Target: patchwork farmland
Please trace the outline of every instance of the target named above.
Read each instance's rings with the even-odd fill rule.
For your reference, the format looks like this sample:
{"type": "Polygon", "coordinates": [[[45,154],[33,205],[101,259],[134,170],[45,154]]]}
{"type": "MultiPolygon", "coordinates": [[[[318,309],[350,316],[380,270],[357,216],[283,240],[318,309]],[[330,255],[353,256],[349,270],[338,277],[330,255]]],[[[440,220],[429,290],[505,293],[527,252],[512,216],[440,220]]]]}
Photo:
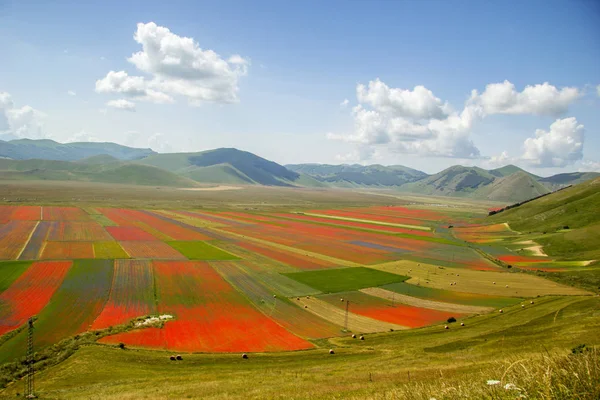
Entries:
{"type": "Polygon", "coordinates": [[[586,292],[515,271],[521,269],[552,268],[553,260],[505,224],[484,225],[468,224],[456,213],[416,207],[370,207],[281,212],[155,210],[29,206],[0,206],[0,325],[2,362],[21,356],[26,334],[20,329],[30,316],[36,316],[37,346],[42,348],[87,331],[104,331],[98,343],[139,348],[185,352],[273,352],[314,349],[322,346],[322,340],[356,334],[437,326],[519,303],[527,297],[555,294],[574,295],[586,292]],[[512,289],[515,278],[530,287],[526,294],[512,289]],[[492,282],[497,290],[483,295],[479,282],[492,282]],[[159,324],[139,324],[143,318],[157,317],[159,324]]]}

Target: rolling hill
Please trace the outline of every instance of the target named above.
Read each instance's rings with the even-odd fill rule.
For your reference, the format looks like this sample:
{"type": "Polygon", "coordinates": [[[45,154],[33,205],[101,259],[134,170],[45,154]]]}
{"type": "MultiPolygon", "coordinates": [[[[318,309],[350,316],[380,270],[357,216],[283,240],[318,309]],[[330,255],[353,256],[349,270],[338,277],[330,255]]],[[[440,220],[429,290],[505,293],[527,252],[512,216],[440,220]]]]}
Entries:
{"type": "Polygon", "coordinates": [[[198,185],[195,181],[155,167],[119,161],[106,162],[108,156],[99,156],[76,162],[49,160],[18,160],[0,159],[0,180],[44,180],[97,182],[123,184],[178,187],[194,187],[198,185]]]}
{"type": "Polygon", "coordinates": [[[67,143],[63,144],[47,139],[42,140],[20,139],[18,140],[4,141],[0,141],[0,157],[19,160],[34,159],[56,160],[63,161],[74,161],[97,155],[109,155],[121,160],[133,160],[142,158],[155,153],[153,150],[133,148],[112,143],[81,142],[67,143]]]}
{"type": "Polygon", "coordinates": [[[364,166],[356,164],[350,165],[304,164],[292,164],[285,167],[299,173],[307,174],[329,186],[344,187],[371,187],[375,186],[386,187],[398,187],[406,183],[413,182],[427,177],[427,173],[402,166],[390,166],[374,165],[364,166]]]}
{"type": "Polygon", "coordinates": [[[409,192],[430,195],[451,195],[466,196],[473,193],[478,189],[490,184],[497,178],[481,168],[475,167],[452,166],[438,173],[416,182],[406,184],[402,186],[401,190],[409,192]]]}
{"type": "Polygon", "coordinates": [[[567,173],[546,177],[537,176],[513,165],[490,170],[475,167],[453,166],[433,175],[400,165],[368,165],[292,164],[284,166],[251,153],[233,148],[222,148],[200,152],[159,154],[150,149],[138,149],[111,143],[69,143],[63,144],[50,140],[38,140],[20,139],[7,142],[0,141],[0,160],[6,161],[15,160],[28,161],[21,163],[4,163],[0,165],[0,179],[55,180],[72,180],[190,187],[198,183],[279,186],[288,187],[318,187],[389,189],[415,194],[474,198],[510,203],[519,202],[600,176],[600,173],[567,173]]]}
{"type": "Polygon", "coordinates": [[[138,163],[164,169],[200,182],[221,183],[256,184],[271,186],[323,186],[317,180],[290,170],[281,165],[250,153],[232,148],[222,148],[203,152],[193,153],[156,154],[137,161],[138,163]]]}
{"type": "Polygon", "coordinates": [[[490,221],[503,222],[508,222],[512,228],[522,232],[530,232],[541,234],[535,240],[544,246],[544,250],[550,255],[571,259],[600,259],[600,197],[600,178],[596,178],[574,186],[570,187],[489,217],[490,221]]]}

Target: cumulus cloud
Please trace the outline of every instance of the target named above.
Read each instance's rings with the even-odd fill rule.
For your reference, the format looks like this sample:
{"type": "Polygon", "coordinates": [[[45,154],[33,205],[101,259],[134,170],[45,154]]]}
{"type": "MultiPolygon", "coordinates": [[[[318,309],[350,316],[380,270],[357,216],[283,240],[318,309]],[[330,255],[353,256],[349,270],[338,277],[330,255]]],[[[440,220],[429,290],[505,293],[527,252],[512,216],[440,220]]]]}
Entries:
{"type": "Polygon", "coordinates": [[[350,135],[327,133],[327,139],[339,140],[356,144],[363,147],[362,151],[355,153],[363,157],[368,157],[373,153],[363,150],[367,147],[385,146],[387,150],[394,152],[449,157],[471,158],[478,157],[480,153],[469,137],[469,132],[476,117],[476,107],[472,106],[465,108],[461,113],[453,112],[448,104],[435,97],[431,91],[418,87],[411,91],[389,88],[380,81],[369,84],[369,90],[362,84],[357,89],[357,97],[361,103],[353,108],[354,130],[350,135]],[[410,101],[417,101],[412,105],[410,101]]]}
{"type": "Polygon", "coordinates": [[[43,112],[39,111],[28,105],[20,107],[16,107],[10,94],[5,92],[0,92],[0,132],[4,135],[12,137],[38,139],[48,137],[43,130],[44,125],[43,121],[46,116],[43,112]]]}
{"type": "Polygon", "coordinates": [[[176,35],[167,28],[151,22],[137,24],[134,40],[142,46],[142,50],[131,55],[127,60],[148,77],[128,75],[125,71],[110,71],[106,77],[96,82],[96,91],[100,93],[118,93],[137,100],[151,101],[157,103],[168,103],[174,101],[173,96],[184,96],[191,105],[199,105],[205,102],[222,103],[238,103],[239,79],[247,73],[250,60],[236,53],[225,59],[211,49],[203,49],[193,38],[176,35]]]}
{"type": "Polygon", "coordinates": [[[577,170],[580,172],[600,172],[600,162],[596,161],[588,160],[583,160],[580,165],[580,168],[577,170]]]}
{"type": "Polygon", "coordinates": [[[348,107],[349,104],[349,100],[348,99],[344,99],[340,104],[340,108],[344,108],[348,107]]]}
{"type": "Polygon", "coordinates": [[[106,103],[106,106],[109,107],[126,111],[136,112],[135,103],[132,102],[125,99],[119,99],[117,100],[112,100],[106,103]]]}
{"type": "Polygon", "coordinates": [[[76,92],[72,90],[70,90],[66,93],[71,96],[76,96],[76,92]]]}
{"type": "Polygon", "coordinates": [[[405,90],[397,88],[390,88],[384,83],[378,79],[369,82],[368,86],[361,84],[357,85],[356,92],[359,103],[365,104],[370,106],[375,110],[382,113],[388,113],[396,116],[413,118],[418,119],[442,119],[446,117],[451,110],[448,104],[444,103],[429,90],[423,86],[417,86],[412,90],[405,90]]]}
{"type": "Polygon", "coordinates": [[[102,140],[98,138],[93,134],[84,130],[82,130],[74,134],[69,138],[66,141],[66,143],[83,142],[102,142],[102,140]]]}
{"type": "Polygon", "coordinates": [[[534,138],[529,138],[525,140],[524,145],[525,150],[522,158],[532,166],[543,167],[564,167],[582,159],[583,155],[584,135],[584,126],[578,123],[575,117],[558,119],[550,125],[548,132],[541,129],[536,130],[534,138]]]}
{"type": "Polygon", "coordinates": [[[579,89],[572,87],[567,87],[559,89],[547,82],[531,86],[526,86],[520,93],[515,89],[515,85],[506,80],[504,82],[488,84],[483,93],[479,94],[477,91],[473,91],[471,101],[480,105],[486,114],[527,114],[557,116],[565,113],[573,102],[579,98],[582,94],[579,89]]]}
{"type": "Polygon", "coordinates": [[[153,150],[160,153],[166,153],[173,152],[174,148],[171,145],[167,139],[166,136],[161,133],[155,133],[147,139],[147,146],[153,150]]]}
{"type": "MultiPolygon", "coordinates": [[[[362,146],[383,147],[393,152],[468,159],[481,157],[480,152],[471,139],[471,131],[478,121],[490,115],[502,114],[558,115],[567,111],[570,105],[582,95],[579,89],[570,87],[559,89],[547,83],[527,86],[519,93],[511,82],[507,81],[487,85],[481,94],[473,89],[461,112],[455,111],[448,102],[442,100],[424,86],[416,86],[412,89],[392,88],[377,78],[366,85],[358,83],[356,90],[358,105],[351,110],[355,128],[348,134],[327,133],[327,139],[349,142],[362,146]]],[[[368,151],[361,154],[369,155],[368,151]]]]}
{"type": "Polygon", "coordinates": [[[110,71],[105,78],[96,81],[95,91],[99,93],[113,93],[123,95],[135,100],[147,101],[160,104],[163,103],[171,103],[174,101],[172,97],[165,93],[152,88],[153,83],[140,76],[130,76],[124,71],[110,71]]]}

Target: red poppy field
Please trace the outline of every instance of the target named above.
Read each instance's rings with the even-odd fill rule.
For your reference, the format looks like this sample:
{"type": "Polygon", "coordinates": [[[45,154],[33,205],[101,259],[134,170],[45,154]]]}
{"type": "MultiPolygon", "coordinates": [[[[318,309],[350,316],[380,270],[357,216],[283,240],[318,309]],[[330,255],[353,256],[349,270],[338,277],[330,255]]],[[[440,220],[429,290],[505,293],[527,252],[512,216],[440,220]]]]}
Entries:
{"type": "MultiPolygon", "coordinates": [[[[0,268],[0,288],[6,273],[6,289],[0,292],[0,336],[16,330],[32,315],[38,315],[37,329],[45,336],[39,345],[46,346],[80,332],[120,327],[120,332],[100,339],[103,344],[194,352],[264,352],[312,349],[316,345],[310,341],[344,335],[343,322],[336,316],[343,308],[338,293],[329,294],[294,278],[294,273],[342,269],[345,273],[360,265],[375,268],[402,260],[477,271],[503,271],[500,262],[521,265],[542,260],[538,257],[516,255],[509,250],[498,248],[487,258],[464,243],[507,233],[506,225],[461,227],[452,232],[446,227],[452,218],[440,212],[408,207],[365,207],[354,209],[313,210],[305,214],[294,212],[269,212],[160,210],[152,211],[117,208],[93,208],[22,206],[0,206],[0,260],[27,260],[32,263],[16,278],[14,268],[0,268]],[[130,323],[133,319],[167,314],[159,325],[133,327],[130,323]],[[296,299],[307,295],[316,295],[322,307],[315,311],[305,307],[296,299]],[[215,253],[235,255],[236,261],[220,260],[215,253]],[[197,260],[215,260],[210,262],[187,260],[186,255],[197,260]]],[[[451,316],[458,318],[464,315],[401,303],[394,303],[356,291],[344,293],[352,302],[351,314],[375,323],[365,325],[380,329],[382,323],[414,328],[441,323],[451,316]]],[[[26,339],[20,332],[0,345],[5,358],[15,354],[26,339]]],[[[446,299],[461,299],[463,294],[446,299]]]]}

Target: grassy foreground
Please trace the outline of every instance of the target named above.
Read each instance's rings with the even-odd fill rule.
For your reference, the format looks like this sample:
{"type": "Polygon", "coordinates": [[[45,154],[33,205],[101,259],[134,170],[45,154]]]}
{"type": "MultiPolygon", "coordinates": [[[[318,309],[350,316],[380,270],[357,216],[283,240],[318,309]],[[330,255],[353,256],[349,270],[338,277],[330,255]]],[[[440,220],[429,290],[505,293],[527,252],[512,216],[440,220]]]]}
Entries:
{"type": "MultiPolygon", "coordinates": [[[[521,394],[538,399],[593,399],[599,396],[600,362],[597,350],[572,355],[572,349],[583,343],[587,348],[600,345],[599,329],[600,298],[590,296],[538,297],[533,305],[528,302],[505,309],[502,314],[496,312],[463,320],[466,326],[460,327],[460,320],[447,330],[440,325],[414,330],[368,335],[364,341],[347,337],[320,341],[318,350],[288,353],[252,354],[246,361],[238,354],[183,354],[183,361],[169,361],[169,353],[94,345],[83,346],[65,361],[38,374],[36,380],[39,398],[54,399],[86,398],[90,399],[239,398],[369,398],[446,399],[475,398],[512,399],[521,394]],[[499,380],[498,384],[488,386],[487,380],[499,380]],[[336,354],[328,354],[331,347],[336,354]]],[[[17,382],[8,387],[0,396],[14,398],[22,389],[22,382],[17,382]]]]}

